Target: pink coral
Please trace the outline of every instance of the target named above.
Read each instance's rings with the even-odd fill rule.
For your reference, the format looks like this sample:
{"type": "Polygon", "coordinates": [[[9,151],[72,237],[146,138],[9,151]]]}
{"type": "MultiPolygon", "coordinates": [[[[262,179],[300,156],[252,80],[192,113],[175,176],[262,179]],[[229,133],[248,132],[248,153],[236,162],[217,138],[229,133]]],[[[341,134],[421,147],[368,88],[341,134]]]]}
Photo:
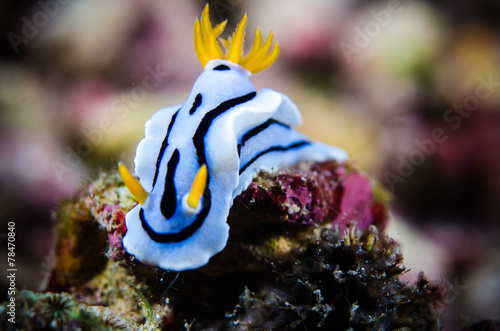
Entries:
{"type": "Polygon", "coordinates": [[[386,227],[387,219],[386,206],[375,198],[370,180],[358,171],[351,169],[345,164],[338,164],[335,160],[307,165],[303,163],[289,169],[283,170],[275,174],[261,173],[241,195],[235,198],[235,202],[245,207],[284,221],[301,224],[313,224],[329,222],[343,230],[355,224],[357,229],[365,230],[373,224],[380,228],[386,227]]]}

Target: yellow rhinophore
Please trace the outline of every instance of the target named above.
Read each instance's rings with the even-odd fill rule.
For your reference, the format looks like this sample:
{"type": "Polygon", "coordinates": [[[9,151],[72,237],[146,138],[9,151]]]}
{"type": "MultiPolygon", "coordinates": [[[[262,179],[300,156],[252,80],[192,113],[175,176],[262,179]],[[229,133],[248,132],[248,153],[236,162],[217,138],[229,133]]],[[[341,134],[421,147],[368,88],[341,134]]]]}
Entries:
{"type": "Polygon", "coordinates": [[[207,167],[205,164],[200,167],[194,180],[188,197],[186,202],[190,208],[197,209],[200,199],[204,192],[207,182],[208,172],[207,167]]]}
{"type": "Polygon", "coordinates": [[[139,204],[143,205],[145,201],[148,196],[148,194],[141,185],[131,174],[127,168],[121,163],[119,163],[119,171],[120,175],[126,186],[130,192],[136,199],[139,203],[139,204]]]}
{"type": "Polygon", "coordinates": [[[207,3],[202,13],[201,20],[195,20],[194,35],[194,40],[195,50],[203,68],[207,62],[214,59],[224,59],[240,65],[249,71],[254,74],[268,68],[277,58],[279,54],[279,46],[276,42],[271,50],[273,39],[273,32],[270,33],[265,43],[263,44],[260,30],[257,26],[255,33],[255,38],[251,51],[245,56],[243,56],[243,50],[245,31],[247,20],[246,13],[238,24],[236,29],[231,38],[227,39],[219,38],[226,25],[227,21],[222,22],[215,27],[210,23],[209,12],[209,7],[207,3]],[[225,53],[220,46],[221,42],[226,51],[225,53]]]}

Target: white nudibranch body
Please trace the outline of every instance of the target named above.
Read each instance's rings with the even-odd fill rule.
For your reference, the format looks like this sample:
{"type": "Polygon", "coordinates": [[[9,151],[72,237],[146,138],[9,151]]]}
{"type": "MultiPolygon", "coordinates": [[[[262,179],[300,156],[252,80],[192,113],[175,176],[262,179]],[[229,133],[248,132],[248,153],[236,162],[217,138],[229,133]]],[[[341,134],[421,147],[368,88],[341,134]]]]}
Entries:
{"type": "MultiPolygon", "coordinates": [[[[251,72],[235,62],[219,58],[208,60],[184,104],[159,110],[146,123],[145,137],[138,145],[135,160],[135,170],[140,180],[140,186],[134,187],[134,183],[119,168],[125,182],[132,192],[139,190],[141,194],[135,194],[140,203],[126,215],[127,232],[123,240],[124,248],[140,261],[169,270],[179,271],[201,267],[225,247],[229,234],[227,219],[233,199],[245,189],[260,170],[274,170],[292,165],[302,160],[323,161],[330,159],[342,161],[347,158],[346,152],[338,148],[315,142],[292,128],[301,124],[301,115],[295,104],[284,94],[268,89],[262,89],[257,92],[249,79],[251,72]]],[[[209,15],[207,6],[205,21],[209,15]]]]}

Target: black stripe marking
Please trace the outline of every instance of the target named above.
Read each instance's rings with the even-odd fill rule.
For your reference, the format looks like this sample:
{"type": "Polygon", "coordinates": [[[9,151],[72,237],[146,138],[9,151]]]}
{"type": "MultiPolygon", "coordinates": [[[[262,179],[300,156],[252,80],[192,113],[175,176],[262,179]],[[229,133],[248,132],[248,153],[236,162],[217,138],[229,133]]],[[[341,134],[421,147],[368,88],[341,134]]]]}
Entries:
{"type": "Polygon", "coordinates": [[[245,95],[225,101],[215,108],[211,110],[204,116],[199,125],[193,137],[193,142],[196,149],[198,160],[200,166],[206,164],[205,149],[204,139],[207,132],[210,127],[212,122],[215,118],[223,113],[229,109],[237,105],[248,101],[252,99],[256,96],[256,92],[252,92],[245,95]]]}
{"type": "Polygon", "coordinates": [[[226,65],[220,64],[222,65],[219,65],[213,68],[213,70],[218,71],[230,70],[230,68],[226,65]]]}
{"type": "Polygon", "coordinates": [[[178,149],[175,149],[168,163],[167,168],[167,172],[165,180],[165,185],[163,195],[161,200],[160,209],[165,218],[168,219],[172,217],[175,212],[177,204],[176,197],[176,188],[174,182],[175,173],[177,166],[179,162],[180,155],[178,149]]]}
{"type": "Polygon", "coordinates": [[[200,212],[197,216],[195,220],[188,226],[180,231],[176,233],[158,233],[153,230],[149,225],[145,219],[144,214],[144,210],[141,208],[139,215],[143,228],[152,240],[158,243],[175,243],[183,241],[187,239],[193,235],[201,226],[206,218],[210,209],[210,202],[207,198],[207,203],[200,212]]]}
{"type": "Polygon", "coordinates": [[[281,146],[275,146],[263,151],[257,155],[253,158],[239,170],[239,174],[241,175],[247,168],[259,158],[264,155],[268,153],[277,151],[282,152],[291,150],[305,146],[310,145],[310,142],[306,141],[300,141],[298,142],[285,147],[281,146]]]}
{"type": "MultiPolygon", "coordinates": [[[[200,228],[204,222],[210,210],[211,202],[211,193],[209,189],[208,179],[203,201],[205,205],[201,211],[197,216],[194,222],[179,232],[177,233],[172,233],[160,234],[151,229],[144,218],[144,214],[143,209],[141,209],[140,216],[143,227],[153,241],[161,243],[185,241],[200,228]]],[[[256,95],[255,91],[246,95],[226,101],[207,113],[200,123],[193,137],[193,142],[197,151],[198,159],[200,166],[206,163],[204,140],[206,134],[213,120],[218,116],[234,106],[252,99],[256,95]]],[[[168,190],[166,187],[162,200],[162,204],[168,190]]]]}
{"type": "Polygon", "coordinates": [[[257,135],[266,129],[273,124],[276,124],[284,127],[288,129],[290,129],[291,128],[287,125],[283,123],[273,119],[269,119],[269,120],[258,126],[249,131],[242,137],[241,142],[238,146],[238,155],[240,155],[241,149],[245,144],[248,140],[257,135]]]}
{"type": "Polygon", "coordinates": [[[176,113],[174,113],[169,124],[166,135],[162,143],[157,160],[156,164],[156,168],[152,187],[154,188],[156,183],[159,172],[159,167],[164,153],[168,145],[168,138],[172,129],[174,123],[178,113],[179,113],[180,108],[176,113]]]}
{"type": "MultiPolygon", "coordinates": [[[[209,189],[209,179],[207,179],[207,184],[205,189],[203,201],[204,205],[202,209],[193,222],[188,226],[176,233],[158,233],[151,229],[144,216],[144,210],[141,208],[139,215],[143,228],[152,240],[159,243],[167,243],[180,242],[185,240],[192,236],[203,224],[210,210],[211,204],[211,193],[209,189]]],[[[210,111],[204,116],[193,137],[193,142],[195,146],[200,166],[206,163],[204,140],[206,134],[212,122],[215,118],[229,109],[239,104],[250,100],[254,98],[257,92],[252,92],[246,95],[225,101],[215,108],[210,111]]]]}
{"type": "Polygon", "coordinates": [[[195,100],[190,110],[189,109],[189,114],[191,115],[195,113],[195,112],[201,104],[202,102],[202,96],[201,94],[197,94],[195,98],[195,100]]]}

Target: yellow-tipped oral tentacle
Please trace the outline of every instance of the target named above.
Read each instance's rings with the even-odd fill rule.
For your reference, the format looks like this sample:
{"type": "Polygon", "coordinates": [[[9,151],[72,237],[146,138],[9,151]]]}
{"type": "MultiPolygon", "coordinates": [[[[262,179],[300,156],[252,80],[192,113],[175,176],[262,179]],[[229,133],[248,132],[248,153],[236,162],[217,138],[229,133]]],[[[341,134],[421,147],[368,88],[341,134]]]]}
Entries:
{"type": "Polygon", "coordinates": [[[207,166],[205,164],[200,167],[194,180],[188,197],[186,202],[190,208],[195,209],[197,208],[200,201],[201,197],[204,193],[207,182],[208,174],[207,166]]]}
{"type": "Polygon", "coordinates": [[[131,174],[127,168],[121,163],[119,163],[119,172],[122,179],[132,195],[135,197],[139,204],[143,205],[145,201],[148,196],[148,194],[141,185],[131,174]]]}

